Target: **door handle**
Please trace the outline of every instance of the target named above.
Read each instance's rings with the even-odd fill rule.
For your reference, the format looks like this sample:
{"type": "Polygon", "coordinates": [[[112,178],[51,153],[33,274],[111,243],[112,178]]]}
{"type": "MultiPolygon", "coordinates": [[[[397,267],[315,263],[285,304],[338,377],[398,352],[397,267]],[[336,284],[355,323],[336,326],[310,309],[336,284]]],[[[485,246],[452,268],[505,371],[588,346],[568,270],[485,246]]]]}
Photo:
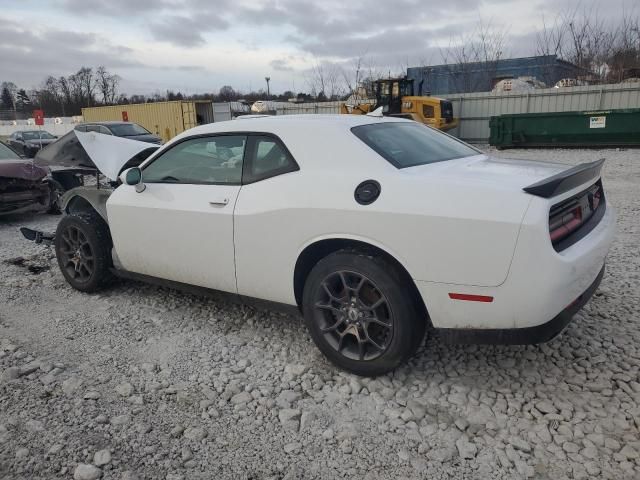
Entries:
{"type": "Polygon", "coordinates": [[[208,203],[212,206],[225,206],[229,203],[229,199],[227,198],[223,198],[223,199],[215,201],[211,201],[208,203]]]}

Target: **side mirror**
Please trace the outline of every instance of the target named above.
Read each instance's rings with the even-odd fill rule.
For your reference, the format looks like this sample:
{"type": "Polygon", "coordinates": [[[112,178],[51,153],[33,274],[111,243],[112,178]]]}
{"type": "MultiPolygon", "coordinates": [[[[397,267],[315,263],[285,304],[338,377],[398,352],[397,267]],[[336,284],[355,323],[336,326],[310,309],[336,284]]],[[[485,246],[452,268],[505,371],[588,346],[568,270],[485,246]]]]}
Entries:
{"type": "Polygon", "coordinates": [[[137,167],[133,167],[123,172],[124,176],[124,182],[128,185],[135,185],[136,192],[140,193],[145,190],[146,187],[142,181],[142,174],[141,169],[137,167]]]}

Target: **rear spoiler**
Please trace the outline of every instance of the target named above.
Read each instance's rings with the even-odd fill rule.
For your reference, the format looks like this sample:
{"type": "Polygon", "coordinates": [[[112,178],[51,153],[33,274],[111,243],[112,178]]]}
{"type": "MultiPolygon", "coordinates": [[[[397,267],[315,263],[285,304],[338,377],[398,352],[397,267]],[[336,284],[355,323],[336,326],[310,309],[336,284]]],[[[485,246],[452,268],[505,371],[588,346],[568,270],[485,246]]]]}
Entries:
{"type": "Polygon", "coordinates": [[[523,189],[526,192],[544,198],[549,198],[561,194],[587,182],[592,179],[598,178],[605,160],[603,158],[590,163],[585,163],[578,165],[528,186],[523,189]]]}

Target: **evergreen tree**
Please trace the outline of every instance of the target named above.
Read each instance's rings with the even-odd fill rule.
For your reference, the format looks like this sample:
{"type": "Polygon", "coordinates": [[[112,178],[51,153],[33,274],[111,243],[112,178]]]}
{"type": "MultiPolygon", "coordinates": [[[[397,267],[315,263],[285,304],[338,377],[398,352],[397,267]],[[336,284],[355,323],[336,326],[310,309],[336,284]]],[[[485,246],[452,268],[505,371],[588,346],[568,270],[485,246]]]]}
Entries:
{"type": "Polygon", "coordinates": [[[6,85],[2,89],[0,96],[0,109],[5,110],[14,110],[14,105],[13,98],[9,89],[6,85]]]}

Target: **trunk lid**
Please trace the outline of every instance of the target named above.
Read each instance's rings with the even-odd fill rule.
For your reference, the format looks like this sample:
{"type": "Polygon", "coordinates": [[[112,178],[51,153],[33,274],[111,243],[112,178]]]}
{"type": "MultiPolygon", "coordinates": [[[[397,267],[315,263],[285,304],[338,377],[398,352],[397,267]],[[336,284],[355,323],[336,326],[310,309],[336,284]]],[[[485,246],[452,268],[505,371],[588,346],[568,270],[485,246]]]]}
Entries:
{"type": "Polygon", "coordinates": [[[469,157],[403,169],[408,173],[430,175],[435,174],[448,177],[453,177],[462,182],[467,181],[484,184],[498,188],[521,190],[530,185],[569,169],[570,165],[552,162],[500,158],[483,155],[469,157]]]}

